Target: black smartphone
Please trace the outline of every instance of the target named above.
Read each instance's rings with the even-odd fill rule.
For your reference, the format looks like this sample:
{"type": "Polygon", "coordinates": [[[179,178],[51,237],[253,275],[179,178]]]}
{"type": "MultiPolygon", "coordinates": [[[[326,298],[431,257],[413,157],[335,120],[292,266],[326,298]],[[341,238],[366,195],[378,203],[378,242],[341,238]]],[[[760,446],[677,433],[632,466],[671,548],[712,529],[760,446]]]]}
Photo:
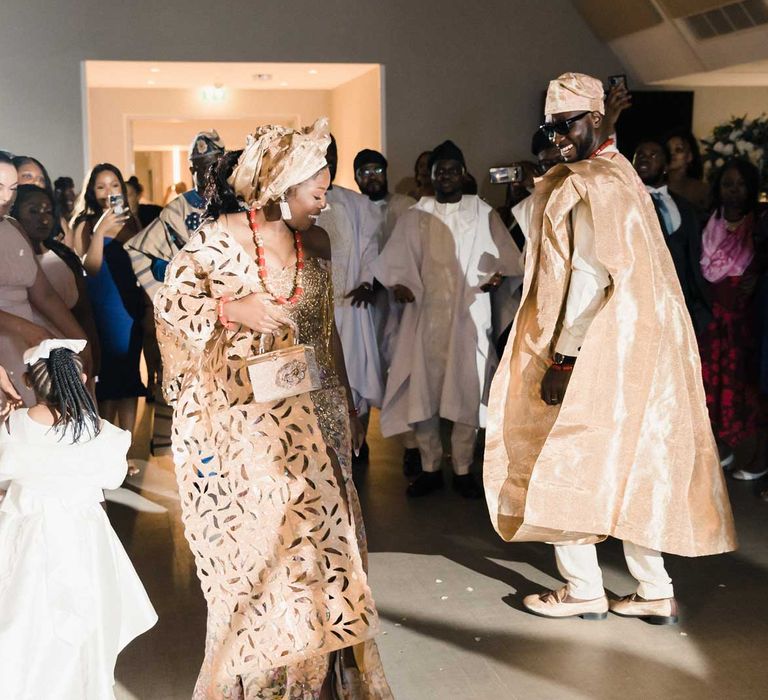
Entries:
{"type": "Polygon", "coordinates": [[[609,90],[619,85],[623,85],[625,89],[628,89],[627,77],[626,74],[616,74],[608,77],[608,88],[609,90]]]}

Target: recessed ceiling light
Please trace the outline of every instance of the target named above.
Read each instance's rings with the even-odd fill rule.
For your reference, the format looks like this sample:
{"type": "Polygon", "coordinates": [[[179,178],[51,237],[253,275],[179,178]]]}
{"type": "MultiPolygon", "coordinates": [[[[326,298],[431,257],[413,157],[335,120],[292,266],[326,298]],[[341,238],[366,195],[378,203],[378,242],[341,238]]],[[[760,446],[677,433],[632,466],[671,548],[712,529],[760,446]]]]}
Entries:
{"type": "Polygon", "coordinates": [[[151,80],[147,80],[147,85],[155,85],[156,83],[156,81],[149,79],[151,80]]]}
{"type": "Polygon", "coordinates": [[[160,68],[156,67],[152,67],[149,69],[151,73],[158,73],[160,72],[160,68]]]}
{"type": "Polygon", "coordinates": [[[290,84],[286,81],[282,81],[281,83],[280,81],[280,86],[282,87],[286,87],[290,84]]]}
{"type": "Polygon", "coordinates": [[[210,102],[223,102],[226,98],[226,91],[223,85],[217,82],[213,87],[207,86],[203,88],[201,93],[203,101],[210,102]]]}
{"type": "Polygon", "coordinates": [[[313,68],[314,69],[309,69],[308,72],[311,75],[317,75],[319,71],[318,70],[313,68]]]}
{"type": "Polygon", "coordinates": [[[256,73],[258,74],[254,74],[253,78],[256,80],[261,81],[268,81],[272,80],[273,76],[272,74],[268,73],[256,73]]]}

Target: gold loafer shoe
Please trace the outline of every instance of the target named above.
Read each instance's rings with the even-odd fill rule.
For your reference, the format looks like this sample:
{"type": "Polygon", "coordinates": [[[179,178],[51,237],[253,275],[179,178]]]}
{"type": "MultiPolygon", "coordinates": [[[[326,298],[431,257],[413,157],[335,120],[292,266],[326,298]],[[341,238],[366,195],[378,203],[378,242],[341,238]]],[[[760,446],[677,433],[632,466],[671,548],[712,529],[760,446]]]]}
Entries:
{"type": "Polygon", "coordinates": [[[610,600],[610,609],[614,614],[624,617],[632,617],[641,619],[650,624],[659,625],[677,624],[679,618],[678,613],[678,608],[675,598],[668,598],[652,600],[645,600],[635,593],[616,600],[610,600]]]}
{"type": "Polygon", "coordinates": [[[569,596],[567,592],[567,585],[558,590],[544,592],[527,596],[523,600],[523,606],[530,612],[541,617],[554,618],[560,618],[579,617],[586,620],[601,620],[606,619],[609,607],[607,596],[589,600],[576,599],[569,596]]]}

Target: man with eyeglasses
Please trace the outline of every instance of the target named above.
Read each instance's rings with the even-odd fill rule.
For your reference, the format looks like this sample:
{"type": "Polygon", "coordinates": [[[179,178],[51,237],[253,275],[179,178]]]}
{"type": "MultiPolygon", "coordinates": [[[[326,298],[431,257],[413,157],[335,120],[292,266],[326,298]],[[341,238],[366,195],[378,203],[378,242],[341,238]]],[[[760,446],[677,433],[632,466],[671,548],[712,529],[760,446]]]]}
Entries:
{"type": "Polygon", "coordinates": [[[549,83],[543,128],[564,158],[537,183],[528,238],[523,300],[491,390],[484,473],[487,499],[494,527],[506,541],[540,541],[554,543],[558,570],[567,583],[562,588],[525,597],[523,606],[540,617],[604,619],[609,611],[655,624],[672,624],[678,621],[678,607],[661,552],[693,557],[730,551],[736,547],[731,511],[706,408],[696,338],[651,199],[630,163],[601,135],[604,107],[602,83],[588,75],[568,73],[549,83]],[[636,592],[608,603],[594,544],[609,536],[622,540],[629,572],[637,582],[636,592]]]}
{"type": "MultiPolygon", "coordinates": [[[[364,149],[357,154],[354,160],[355,180],[362,194],[368,197],[381,218],[378,225],[379,239],[379,250],[383,250],[400,216],[417,201],[409,196],[389,192],[388,173],[388,162],[382,153],[371,149],[364,149]]],[[[392,293],[378,284],[375,290],[374,313],[381,361],[382,375],[386,379],[391,364],[395,341],[402,311],[402,305],[396,302],[392,293]]],[[[410,431],[403,436],[404,453],[403,460],[403,473],[409,477],[417,476],[421,470],[421,460],[414,434],[410,431]]]]}
{"type": "Polygon", "coordinates": [[[492,328],[490,293],[505,276],[521,274],[521,255],[497,213],[476,195],[463,195],[462,190],[466,168],[463,153],[452,141],[445,141],[432,152],[429,163],[436,196],[423,198],[400,217],[395,229],[373,268],[376,279],[393,291],[397,301],[404,305],[382,408],[381,425],[385,438],[414,430],[420,453],[423,472],[408,486],[407,495],[420,498],[443,487],[442,463],[443,453],[440,430],[441,418],[452,422],[451,453],[454,474],[453,486],[464,498],[480,498],[483,492],[471,473],[478,429],[485,426],[487,384],[497,362],[491,340],[492,328]]]}
{"type": "Polygon", "coordinates": [[[388,163],[384,155],[377,151],[370,149],[364,149],[357,154],[354,160],[355,179],[361,193],[366,196],[375,205],[382,215],[382,225],[380,231],[380,245],[382,249],[388,240],[400,216],[417,201],[409,196],[389,192],[388,173],[388,163]]]}
{"type": "MultiPolygon", "coordinates": [[[[327,208],[320,215],[317,222],[329,235],[333,258],[332,267],[335,321],[343,349],[347,373],[357,412],[366,430],[370,416],[370,407],[380,407],[383,393],[383,383],[373,307],[375,299],[373,273],[369,267],[379,254],[379,212],[367,197],[335,183],[338,161],[337,141],[333,137],[326,156],[333,183],[326,194],[327,208]]],[[[367,463],[369,451],[368,443],[364,442],[359,454],[353,460],[358,466],[367,463]]]]}

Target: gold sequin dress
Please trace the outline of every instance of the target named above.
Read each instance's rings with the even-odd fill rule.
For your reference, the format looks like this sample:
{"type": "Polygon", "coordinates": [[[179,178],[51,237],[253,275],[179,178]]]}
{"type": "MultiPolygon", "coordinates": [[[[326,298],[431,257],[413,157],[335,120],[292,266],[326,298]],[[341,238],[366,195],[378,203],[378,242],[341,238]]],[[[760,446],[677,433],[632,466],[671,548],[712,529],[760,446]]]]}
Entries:
{"type": "MultiPolygon", "coordinates": [[[[317,258],[307,258],[305,266],[303,284],[305,290],[304,301],[291,309],[291,315],[299,330],[299,341],[314,347],[323,387],[311,394],[322,433],[334,461],[339,465],[343,480],[346,500],[354,522],[357,541],[364,567],[367,572],[367,541],[361,507],[352,472],[351,436],[347,397],[336,370],[332,341],[332,331],[334,327],[333,284],[330,261],[317,258]]],[[[371,640],[355,646],[355,658],[360,677],[360,693],[351,697],[383,699],[392,697],[386,678],[375,641],[371,640]]],[[[292,290],[294,275],[293,266],[276,275],[270,270],[270,286],[277,293],[288,296],[292,290]]],[[[350,668],[344,671],[349,676],[354,674],[350,668]]]]}
{"type": "MultiPolygon", "coordinates": [[[[193,698],[317,700],[330,665],[334,671],[335,699],[384,698],[392,696],[366,688],[367,674],[345,678],[339,650],[357,647],[377,634],[378,620],[357,541],[357,530],[334,469],[334,447],[328,448],[312,396],[302,395],[270,404],[258,403],[258,387],[251,388],[244,362],[258,344],[258,336],[247,330],[226,331],[217,320],[217,300],[223,296],[238,298],[261,290],[255,262],[216,221],[205,225],[173,260],[155,302],[158,339],[166,369],[164,392],[174,408],[173,451],[186,535],[195,558],[208,609],[205,657],[193,698]]],[[[294,310],[299,319],[316,313],[317,293],[324,293],[322,265],[307,261],[306,292],[294,310]]],[[[330,386],[332,376],[326,372],[324,381],[330,386]]]]}

